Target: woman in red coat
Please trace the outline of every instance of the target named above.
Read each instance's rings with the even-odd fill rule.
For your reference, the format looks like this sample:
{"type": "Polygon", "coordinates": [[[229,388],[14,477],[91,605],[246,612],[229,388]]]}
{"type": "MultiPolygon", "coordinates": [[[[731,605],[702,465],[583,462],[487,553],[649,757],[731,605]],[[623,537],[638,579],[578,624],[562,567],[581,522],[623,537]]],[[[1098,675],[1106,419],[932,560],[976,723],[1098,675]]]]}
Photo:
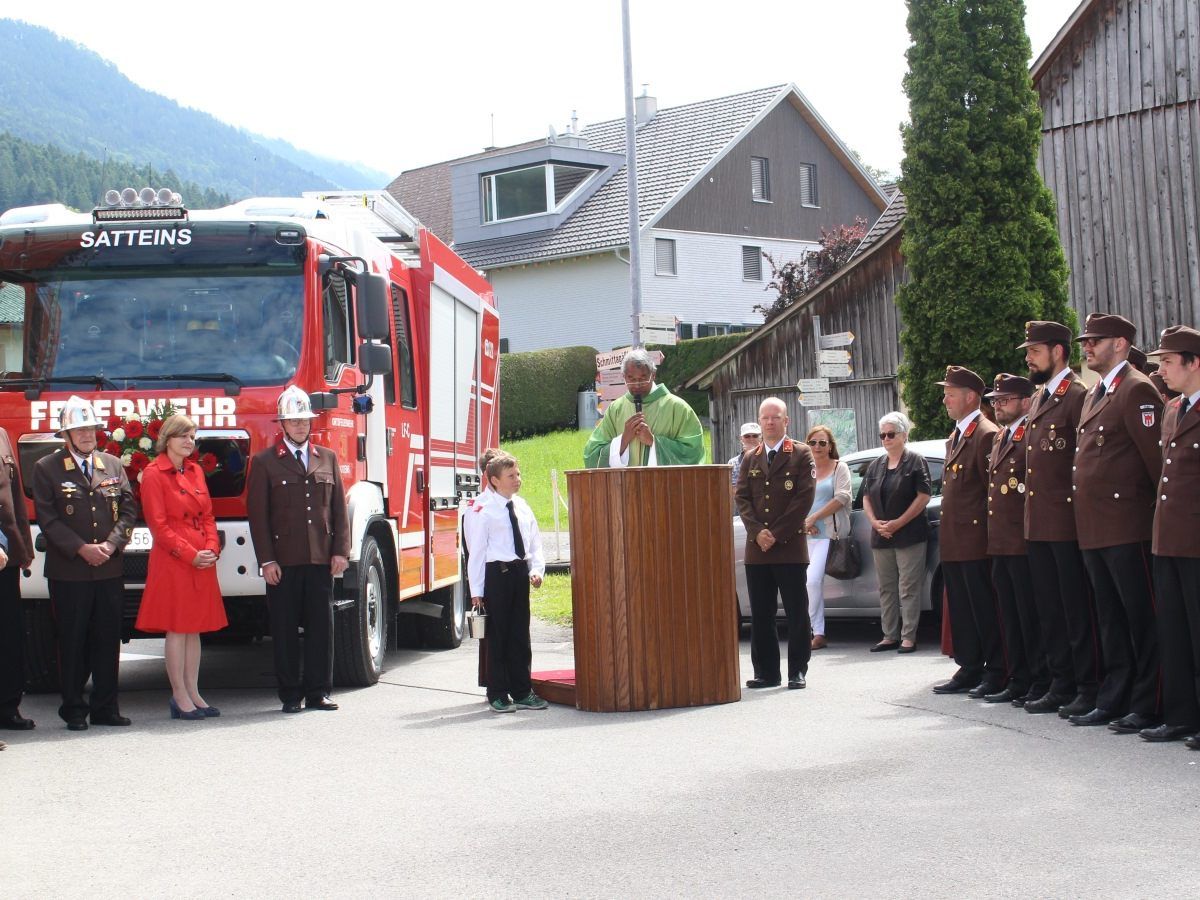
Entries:
{"type": "Polygon", "coordinates": [[[219,715],[219,710],[206,703],[197,689],[201,650],[200,633],[218,630],[228,625],[215,568],[220,548],[209,494],[201,466],[190,459],[195,447],[196,426],[187,416],[175,415],[165,420],[157,440],[158,456],[144,469],[141,480],[142,512],[153,538],[147,579],[136,625],[140,631],[165,632],[166,667],[172,690],[171,717],[196,720],[219,715]]]}

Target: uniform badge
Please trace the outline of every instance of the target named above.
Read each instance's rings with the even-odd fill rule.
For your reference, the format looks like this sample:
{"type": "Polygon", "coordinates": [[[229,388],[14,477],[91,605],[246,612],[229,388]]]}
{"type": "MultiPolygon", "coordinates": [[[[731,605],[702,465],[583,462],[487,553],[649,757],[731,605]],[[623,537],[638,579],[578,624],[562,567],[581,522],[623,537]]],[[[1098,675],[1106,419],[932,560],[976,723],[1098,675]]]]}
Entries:
{"type": "Polygon", "coordinates": [[[748,473],[749,477],[753,477],[755,478],[760,477],[762,473],[761,470],[755,468],[751,468],[748,473]]]}
{"type": "Polygon", "coordinates": [[[1043,438],[1040,442],[1040,449],[1045,452],[1049,452],[1051,450],[1051,446],[1050,442],[1047,438],[1043,438]]]}
{"type": "Polygon", "coordinates": [[[1017,487],[1018,492],[1023,494],[1026,491],[1026,487],[1024,483],[1019,483],[1017,487]]]}
{"type": "Polygon", "coordinates": [[[1148,428],[1154,426],[1156,417],[1154,407],[1151,405],[1141,405],[1141,418],[1143,426],[1148,428]]]}
{"type": "Polygon", "coordinates": [[[787,479],[784,483],[784,489],[787,491],[792,491],[794,487],[794,483],[791,479],[787,479]]]}
{"type": "Polygon", "coordinates": [[[1059,397],[1064,396],[1067,392],[1071,383],[1068,379],[1064,378],[1060,383],[1053,396],[1059,397]]]}
{"type": "Polygon", "coordinates": [[[1055,442],[1055,447],[1060,450],[1065,449],[1066,443],[1065,438],[1058,438],[1055,442]]]}
{"type": "Polygon", "coordinates": [[[1008,492],[1008,487],[1006,484],[1002,484],[1000,488],[1000,493],[1005,496],[1008,492]]]}
{"type": "Polygon", "coordinates": [[[92,460],[93,466],[94,471],[106,471],[102,459],[98,455],[94,455],[92,460]]]}
{"type": "Polygon", "coordinates": [[[76,467],[72,457],[68,455],[63,458],[64,470],[67,471],[73,471],[76,467]]]}
{"type": "Polygon", "coordinates": [[[65,514],[71,517],[74,513],[73,505],[69,504],[65,507],[65,514]]]}
{"type": "Polygon", "coordinates": [[[1104,443],[1104,435],[1101,434],[1096,436],[1095,443],[1097,447],[1102,447],[1104,443]]]}
{"type": "Polygon", "coordinates": [[[1019,442],[1023,439],[1025,432],[1025,426],[1021,425],[1013,432],[1012,437],[1012,442],[1019,442]]]}
{"type": "Polygon", "coordinates": [[[1014,477],[1009,477],[1007,484],[1008,489],[1016,489],[1018,485],[1018,480],[1014,477]]]}
{"type": "Polygon", "coordinates": [[[970,438],[974,431],[975,431],[979,421],[978,417],[970,423],[967,428],[963,434],[963,438],[970,438]]]}

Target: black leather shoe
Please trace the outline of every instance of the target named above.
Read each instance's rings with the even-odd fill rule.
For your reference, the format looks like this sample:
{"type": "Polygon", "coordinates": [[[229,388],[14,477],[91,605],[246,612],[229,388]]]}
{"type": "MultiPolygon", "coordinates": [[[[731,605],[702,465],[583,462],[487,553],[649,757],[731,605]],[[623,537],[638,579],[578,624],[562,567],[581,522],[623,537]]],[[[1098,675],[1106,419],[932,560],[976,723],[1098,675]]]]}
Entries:
{"type": "Polygon", "coordinates": [[[1098,708],[1095,708],[1088,712],[1083,714],[1073,714],[1069,716],[1068,720],[1072,725],[1081,726],[1087,726],[1106,725],[1117,718],[1117,714],[1111,711],[1098,708]]]}
{"type": "Polygon", "coordinates": [[[34,728],[35,724],[34,720],[23,717],[19,712],[0,718],[0,728],[19,731],[24,730],[30,730],[34,728]]]}
{"type": "Polygon", "coordinates": [[[1143,729],[1137,733],[1143,739],[1150,742],[1165,742],[1183,739],[1195,732],[1195,726],[1176,726],[1161,724],[1156,727],[1143,729]]]}
{"type": "Polygon", "coordinates": [[[1012,687],[1007,687],[1000,691],[995,693],[985,694],[982,699],[988,703],[1000,703],[1013,702],[1023,695],[1023,691],[1014,690],[1012,687]]]}
{"type": "Polygon", "coordinates": [[[88,730],[88,722],[82,719],[67,720],[66,726],[68,730],[75,731],[83,731],[88,730]]]}
{"type": "Polygon", "coordinates": [[[1027,700],[1023,709],[1028,713],[1034,714],[1053,713],[1058,711],[1064,704],[1069,702],[1071,698],[1063,694],[1048,693],[1035,700],[1027,700]]]}
{"type": "Polygon", "coordinates": [[[883,652],[896,650],[900,647],[900,643],[895,641],[890,642],[886,641],[882,641],[869,648],[869,652],[883,652]]]}
{"type": "Polygon", "coordinates": [[[339,708],[338,704],[327,697],[315,697],[307,699],[305,704],[306,708],[319,710],[330,711],[336,710],[339,708]]]}
{"type": "Polygon", "coordinates": [[[802,673],[788,679],[788,689],[804,689],[806,686],[806,676],[802,673]]]}
{"type": "MultiPolygon", "coordinates": [[[[1130,734],[1151,730],[1161,722],[1157,717],[1147,716],[1136,712],[1132,712],[1109,723],[1109,729],[1117,733],[1130,734]]],[[[1194,729],[1183,728],[1181,736],[1194,729]]]]}
{"type": "Polygon", "coordinates": [[[1189,749],[1196,750],[1200,750],[1200,732],[1185,739],[1184,743],[1189,749]]]}
{"type": "Polygon", "coordinates": [[[997,693],[1002,690],[1002,685],[983,681],[967,692],[967,696],[973,699],[982,699],[988,695],[997,693]]]}
{"type": "Polygon", "coordinates": [[[781,680],[770,680],[756,677],[746,681],[746,687],[750,689],[757,689],[777,687],[781,684],[781,680]]]}
{"type": "Polygon", "coordinates": [[[975,685],[951,679],[947,681],[936,685],[932,689],[933,693],[938,694],[951,694],[968,692],[974,689],[975,685]]]}
{"type": "Polygon", "coordinates": [[[102,716],[91,716],[91,725],[118,726],[129,726],[132,724],[131,719],[119,714],[111,714],[102,716]]]}
{"type": "Polygon", "coordinates": [[[1059,718],[1068,719],[1072,716],[1081,716],[1086,714],[1096,708],[1095,699],[1086,697],[1082,695],[1077,695],[1074,699],[1060,707],[1058,711],[1059,718]]]}
{"type": "Polygon", "coordinates": [[[302,710],[301,702],[295,701],[293,702],[285,702],[282,706],[282,712],[291,714],[292,713],[300,713],[302,710]]]}

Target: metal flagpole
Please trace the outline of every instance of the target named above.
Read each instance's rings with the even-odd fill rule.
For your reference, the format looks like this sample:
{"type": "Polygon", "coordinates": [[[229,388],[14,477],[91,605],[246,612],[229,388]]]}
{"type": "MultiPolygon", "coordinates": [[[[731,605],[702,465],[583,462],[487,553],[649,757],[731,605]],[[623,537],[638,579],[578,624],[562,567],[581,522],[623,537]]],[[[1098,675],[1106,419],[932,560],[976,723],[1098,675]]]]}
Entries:
{"type": "Polygon", "coordinates": [[[637,189],[636,158],[636,126],[632,74],[629,0],[621,0],[624,70],[627,174],[630,282],[632,313],[632,346],[641,347],[639,323],[641,311],[640,246],[640,234],[637,189]]]}

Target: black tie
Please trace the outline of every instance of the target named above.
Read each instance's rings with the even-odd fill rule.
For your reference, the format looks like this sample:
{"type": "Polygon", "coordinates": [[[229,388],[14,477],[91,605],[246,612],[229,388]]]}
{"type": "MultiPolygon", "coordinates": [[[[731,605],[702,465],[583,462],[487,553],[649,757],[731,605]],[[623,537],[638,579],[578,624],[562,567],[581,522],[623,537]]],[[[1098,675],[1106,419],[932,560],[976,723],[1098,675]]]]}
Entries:
{"type": "Polygon", "coordinates": [[[91,482],[91,474],[89,461],[85,459],[81,461],[81,468],[85,481],[91,482]]]}
{"type": "Polygon", "coordinates": [[[517,559],[524,560],[526,553],[523,540],[515,512],[513,500],[509,500],[506,504],[513,534],[513,539],[517,559]]]}
{"type": "Polygon", "coordinates": [[[961,437],[961,433],[958,427],[956,425],[952,446],[952,450],[957,448],[961,437]]]}
{"type": "Polygon", "coordinates": [[[1098,400],[1104,397],[1106,393],[1106,387],[1104,382],[1100,381],[1097,386],[1095,395],[1097,400],[1098,400]]]}
{"type": "Polygon", "coordinates": [[[295,452],[295,456],[302,469],[306,471],[306,466],[304,461],[303,454],[301,450],[297,449],[295,452]]]}
{"type": "Polygon", "coordinates": [[[1190,407],[1190,397],[1183,397],[1180,404],[1177,422],[1181,421],[1186,415],[1190,407]]]}
{"type": "Polygon", "coordinates": [[[1050,402],[1051,396],[1048,387],[1043,389],[1041,399],[1041,403],[1045,404],[1050,402]]]}
{"type": "Polygon", "coordinates": [[[774,459],[777,452],[775,449],[770,449],[767,454],[767,458],[768,466],[772,464],[774,459]]]}

